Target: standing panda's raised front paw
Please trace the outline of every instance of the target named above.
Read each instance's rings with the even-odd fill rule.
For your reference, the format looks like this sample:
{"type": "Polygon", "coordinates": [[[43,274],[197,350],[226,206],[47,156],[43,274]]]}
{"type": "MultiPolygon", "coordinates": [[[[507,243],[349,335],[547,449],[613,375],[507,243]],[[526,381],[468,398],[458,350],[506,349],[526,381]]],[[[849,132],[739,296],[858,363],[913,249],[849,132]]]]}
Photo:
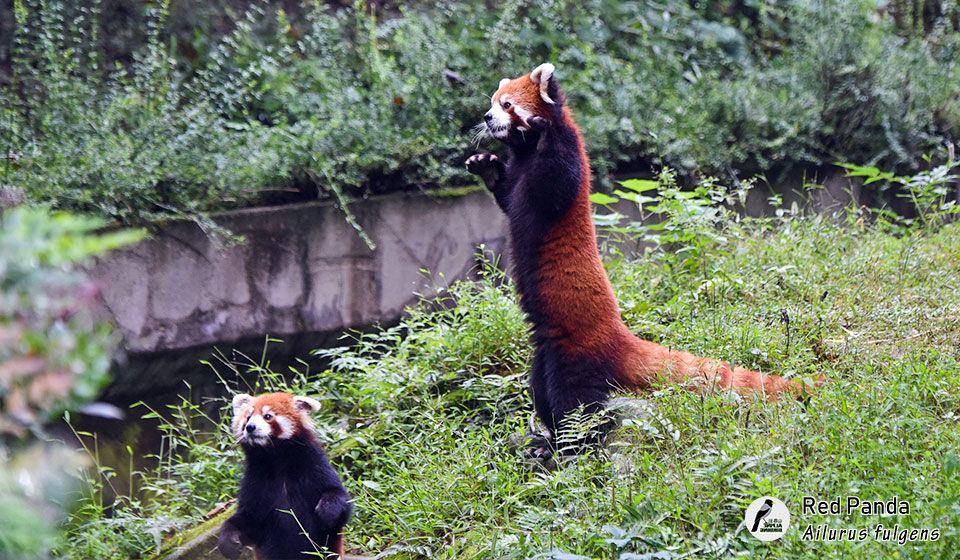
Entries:
{"type": "Polygon", "coordinates": [[[466,160],[466,167],[467,171],[473,174],[481,175],[492,168],[497,170],[499,167],[499,159],[496,155],[488,153],[481,153],[479,154],[475,154],[466,160]]]}
{"type": "Polygon", "coordinates": [[[499,179],[503,166],[500,160],[496,155],[488,153],[474,154],[466,160],[466,168],[468,172],[480,176],[487,188],[492,190],[499,179]]]}
{"type": "Polygon", "coordinates": [[[531,115],[526,121],[531,130],[538,132],[544,132],[549,128],[550,122],[549,120],[543,117],[536,115],[531,115]]]}
{"type": "Polygon", "coordinates": [[[544,151],[551,142],[551,136],[550,132],[551,126],[551,121],[543,117],[533,115],[527,119],[527,123],[531,131],[537,133],[538,137],[536,151],[544,151]]]}

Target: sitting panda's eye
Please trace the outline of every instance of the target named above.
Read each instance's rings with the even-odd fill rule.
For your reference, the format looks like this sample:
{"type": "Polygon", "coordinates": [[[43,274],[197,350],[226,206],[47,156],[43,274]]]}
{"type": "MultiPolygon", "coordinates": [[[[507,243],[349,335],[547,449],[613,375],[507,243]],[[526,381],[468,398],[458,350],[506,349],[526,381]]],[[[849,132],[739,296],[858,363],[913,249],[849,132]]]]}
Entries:
{"type": "Polygon", "coordinates": [[[272,419],[273,418],[273,414],[272,413],[268,413],[263,416],[264,420],[268,421],[272,419]]]}
{"type": "Polygon", "coordinates": [[[504,101],[502,105],[503,109],[505,110],[509,109],[512,105],[512,103],[508,101],[504,101]]]}

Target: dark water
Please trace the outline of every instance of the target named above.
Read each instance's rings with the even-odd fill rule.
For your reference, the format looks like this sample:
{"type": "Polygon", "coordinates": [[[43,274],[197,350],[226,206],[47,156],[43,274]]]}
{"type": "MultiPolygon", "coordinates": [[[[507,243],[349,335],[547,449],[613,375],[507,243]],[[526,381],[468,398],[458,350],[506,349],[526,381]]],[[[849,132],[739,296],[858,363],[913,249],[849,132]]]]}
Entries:
{"type": "Polygon", "coordinates": [[[136,473],[155,473],[161,464],[160,456],[170,453],[169,425],[184,427],[181,435],[203,441],[213,437],[222,413],[229,409],[230,396],[237,392],[258,392],[257,382],[258,372],[264,369],[292,376],[291,368],[301,372],[321,372],[329,365],[309,353],[316,347],[347,345],[350,341],[341,339],[342,333],[319,335],[304,335],[291,342],[265,344],[263,339],[235,343],[230,349],[205,347],[121,357],[113,365],[113,382],[103,393],[99,401],[115,406],[122,414],[122,420],[72,412],[69,425],[63,420],[48,427],[48,433],[72,447],[86,450],[93,464],[109,469],[116,475],[102,478],[102,496],[105,504],[112,503],[117,495],[139,494],[142,478],[136,473]]]}

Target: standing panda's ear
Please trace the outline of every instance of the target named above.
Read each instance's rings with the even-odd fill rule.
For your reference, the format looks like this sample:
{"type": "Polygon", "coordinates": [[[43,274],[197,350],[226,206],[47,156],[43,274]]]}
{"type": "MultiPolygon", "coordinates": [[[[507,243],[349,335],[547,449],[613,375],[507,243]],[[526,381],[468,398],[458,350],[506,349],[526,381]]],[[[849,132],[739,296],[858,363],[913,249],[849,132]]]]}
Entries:
{"type": "Polygon", "coordinates": [[[508,83],[511,81],[509,78],[504,78],[499,82],[498,89],[498,90],[502,88],[508,83]]]}
{"type": "Polygon", "coordinates": [[[543,63],[534,69],[530,74],[530,80],[535,84],[539,84],[540,95],[543,100],[549,104],[555,104],[554,100],[548,95],[548,88],[549,82],[556,68],[550,63],[543,63]]]}
{"type": "Polygon", "coordinates": [[[321,409],[321,404],[316,400],[308,397],[298,396],[294,396],[292,400],[295,409],[301,412],[311,413],[316,412],[321,409]]]}
{"type": "Polygon", "coordinates": [[[233,413],[235,417],[239,415],[241,411],[247,404],[253,400],[253,396],[246,394],[238,394],[233,397],[232,402],[233,413]]]}

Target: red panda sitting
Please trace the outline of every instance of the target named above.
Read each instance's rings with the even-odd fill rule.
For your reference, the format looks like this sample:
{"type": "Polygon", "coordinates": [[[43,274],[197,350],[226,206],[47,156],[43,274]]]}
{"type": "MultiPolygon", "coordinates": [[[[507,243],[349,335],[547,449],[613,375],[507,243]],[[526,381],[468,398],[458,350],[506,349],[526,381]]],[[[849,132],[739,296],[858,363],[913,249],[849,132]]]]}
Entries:
{"type": "Polygon", "coordinates": [[[237,511],[222,525],[217,546],[226,558],[238,558],[243,545],[253,545],[258,560],[274,560],[317,557],[317,552],[329,551],[331,557],[344,557],[342,530],[353,512],[350,498],[322,448],[313,435],[310,414],[320,409],[320,403],[310,398],[282,393],[272,393],[254,397],[240,393],[233,398],[233,432],[244,450],[247,461],[240,488],[237,511]]]}
{"type": "Polygon", "coordinates": [[[659,377],[676,382],[694,382],[731,388],[741,393],[762,392],[772,399],[781,393],[802,394],[801,384],[721,362],[670,349],[634,336],[622,321],[615,296],[600,259],[589,199],[591,189],[589,164],[581,135],[554,77],[554,66],[546,62],[520,78],[502,80],[483,119],[488,133],[508,146],[509,158],[506,164],[493,154],[473,154],[466,162],[467,171],[479,175],[509,219],[515,279],[522,306],[532,324],[532,340],[535,350],[529,381],[537,413],[554,438],[565,415],[582,405],[589,412],[599,411],[612,392],[644,389],[659,377]]]}

